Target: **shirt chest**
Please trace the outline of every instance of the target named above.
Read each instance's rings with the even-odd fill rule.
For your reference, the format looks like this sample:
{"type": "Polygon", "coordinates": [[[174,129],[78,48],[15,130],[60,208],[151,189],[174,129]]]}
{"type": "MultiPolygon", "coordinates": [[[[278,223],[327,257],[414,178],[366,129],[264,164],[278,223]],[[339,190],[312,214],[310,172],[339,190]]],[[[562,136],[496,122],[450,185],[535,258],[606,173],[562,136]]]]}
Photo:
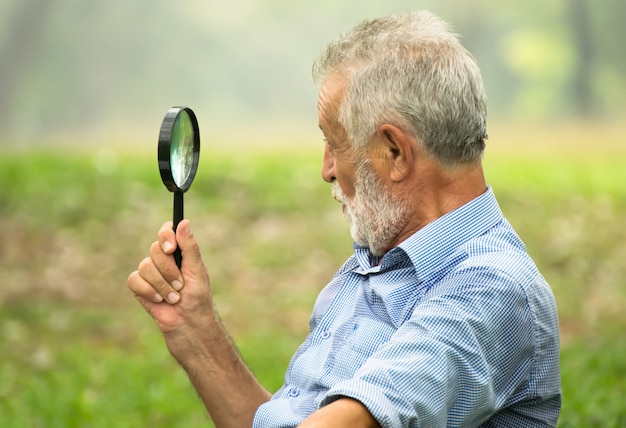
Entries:
{"type": "Polygon", "coordinates": [[[307,390],[324,390],[342,380],[351,378],[369,357],[389,342],[398,327],[409,314],[416,301],[418,296],[416,283],[411,271],[395,270],[392,275],[386,274],[363,275],[359,273],[349,272],[337,276],[321,293],[315,306],[310,322],[310,333],[304,343],[293,358],[287,373],[287,381],[307,390]]]}

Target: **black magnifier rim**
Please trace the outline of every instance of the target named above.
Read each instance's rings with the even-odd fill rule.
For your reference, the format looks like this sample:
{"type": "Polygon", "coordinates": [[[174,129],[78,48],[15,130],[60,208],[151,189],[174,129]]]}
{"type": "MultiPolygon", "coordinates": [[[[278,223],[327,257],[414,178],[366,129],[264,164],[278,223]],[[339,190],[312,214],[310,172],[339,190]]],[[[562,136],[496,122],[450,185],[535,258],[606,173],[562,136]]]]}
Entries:
{"type": "Polygon", "coordinates": [[[177,106],[169,109],[162,122],[159,134],[158,149],[158,163],[162,181],[169,191],[185,193],[188,190],[195,176],[199,160],[200,141],[199,130],[197,119],[194,113],[190,108],[182,106],[177,106]],[[173,129],[177,118],[182,112],[186,112],[190,119],[193,130],[193,155],[191,168],[186,180],[181,186],[177,185],[172,174],[171,159],[171,142],[173,129]]]}

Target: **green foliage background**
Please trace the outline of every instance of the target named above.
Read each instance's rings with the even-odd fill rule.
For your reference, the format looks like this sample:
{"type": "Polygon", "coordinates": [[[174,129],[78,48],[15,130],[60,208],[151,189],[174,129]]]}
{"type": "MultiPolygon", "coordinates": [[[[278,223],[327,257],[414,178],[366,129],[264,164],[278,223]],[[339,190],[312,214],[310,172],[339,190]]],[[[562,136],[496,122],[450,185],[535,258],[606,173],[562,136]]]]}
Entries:
{"type": "Polygon", "coordinates": [[[621,0],[514,1],[478,0],[398,0],[379,2],[320,0],[308,3],[279,0],[224,2],[198,0],[160,1],[0,0],[0,205],[0,427],[187,427],[212,425],[186,377],[169,356],[151,320],[133,300],[125,285],[127,276],[143,258],[160,225],[171,216],[171,197],[161,185],[155,161],[143,142],[150,141],[166,107],[182,102],[198,112],[204,147],[199,173],[186,201],[186,212],[202,245],[212,276],[216,305],[248,364],[271,391],[279,387],[289,357],[306,333],[308,317],[316,295],[351,251],[348,229],[327,185],[319,179],[320,154],[307,148],[314,126],[316,90],[310,78],[311,61],[331,37],[365,19],[409,9],[429,9],[452,24],[481,66],[490,103],[490,117],[503,121],[514,117],[520,126],[490,129],[490,146],[485,159],[487,176],[505,212],[554,289],[560,311],[564,400],[560,427],[626,427],[626,340],[623,332],[626,325],[626,189],[624,112],[626,108],[625,2],[621,0]]]}
{"type": "MultiPolygon", "coordinates": [[[[161,184],[154,158],[122,149],[96,152],[52,150],[5,151],[0,158],[0,225],[3,232],[0,253],[0,427],[173,427],[212,426],[183,371],[173,362],[151,320],[133,300],[125,285],[126,277],[143,258],[160,225],[171,216],[171,196],[161,184]]],[[[270,390],[278,389],[289,358],[306,333],[309,313],[316,295],[351,251],[348,229],[327,185],[319,177],[319,152],[277,148],[203,153],[197,178],[186,198],[186,209],[212,275],[216,305],[248,364],[270,390]]],[[[508,219],[516,228],[554,290],[559,308],[562,333],[562,364],[564,405],[559,427],[617,427],[626,425],[626,343],[624,339],[626,258],[626,171],[623,167],[623,151],[603,151],[567,142],[567,148],[545,152],[549,137],[529,145],[526,151],[488,150],[485,161],[488,178],[508,219]]],[[[623,133],[603,137],[619,143],[623,133]]]]}

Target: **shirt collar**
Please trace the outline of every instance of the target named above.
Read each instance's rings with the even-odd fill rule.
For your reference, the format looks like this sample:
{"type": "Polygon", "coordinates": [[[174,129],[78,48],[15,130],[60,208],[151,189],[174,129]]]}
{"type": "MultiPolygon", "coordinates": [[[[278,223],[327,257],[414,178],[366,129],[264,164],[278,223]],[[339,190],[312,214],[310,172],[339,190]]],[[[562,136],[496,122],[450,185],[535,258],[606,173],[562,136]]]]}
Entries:
{"type": "Polygon", "coordinates": [[[382,257],[373,256],[368,248],[353,244],[356,267],[355,272],[364,275],[392,269],[408,257],[418,275],[422,279],[428,276],[440,263],[445,258],[458,248],[462,243],[481,235],[491,228],[503,219],[503,215],[493,193],[492,188],[488,186],[483,194],[425,226],[382,257]]]}
{"type": "Polygon", "coordinates": [[[380,264],[382,257],[376,256],[373,255],[368,247],[364,247],[357,244],[358,243],[353,243],[354,254],[357,264],[357,269],[354,271],[361,274],[375,273],[380,271],[380,264]]]}

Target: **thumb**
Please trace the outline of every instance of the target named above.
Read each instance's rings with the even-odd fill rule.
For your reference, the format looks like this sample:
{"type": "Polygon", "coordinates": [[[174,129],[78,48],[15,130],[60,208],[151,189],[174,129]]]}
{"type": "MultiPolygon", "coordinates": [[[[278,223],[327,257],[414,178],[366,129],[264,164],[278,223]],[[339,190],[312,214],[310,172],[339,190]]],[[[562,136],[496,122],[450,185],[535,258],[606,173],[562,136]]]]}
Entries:
{"type": "Polygon", "coordinates": [[[194,272],[199,268],[203,267],[203,263],[202,258],[198,244],[192,233],[189,220],[185,219],[178,224],[176,235],[176,239],[182,255],[182,264],[184,268],[191,268],[194,272]]]}

